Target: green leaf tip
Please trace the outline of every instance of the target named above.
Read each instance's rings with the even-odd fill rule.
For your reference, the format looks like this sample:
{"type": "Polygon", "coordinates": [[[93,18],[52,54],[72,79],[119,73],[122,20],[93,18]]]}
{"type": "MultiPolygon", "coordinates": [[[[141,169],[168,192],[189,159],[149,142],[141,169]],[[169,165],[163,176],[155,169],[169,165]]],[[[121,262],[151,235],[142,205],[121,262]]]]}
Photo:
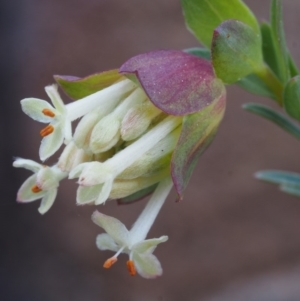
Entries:
{"type": "Polygon", "coordinates": [[[239,0],[231,0],[227,1],[221,0],[181,0],[181,3],[186,24],[188,28],[205,47],[210,47],[214,29],[224,21],[230,19],[235,19],[243,22],[249,26],[259,35],[259,25],[252,11],[247,7],[243,1],[239,0]]]}
{"type": "Polygon", "coordinates": [[[236,20],[227,20],[215,29],[211,49],[213,66],[216,73],[217,77],[227,84],[231,84],[237,81],[251,73],[255,72],[263,68],[263,60],[261,46],[261,37],[248,25],[236,20]]]}

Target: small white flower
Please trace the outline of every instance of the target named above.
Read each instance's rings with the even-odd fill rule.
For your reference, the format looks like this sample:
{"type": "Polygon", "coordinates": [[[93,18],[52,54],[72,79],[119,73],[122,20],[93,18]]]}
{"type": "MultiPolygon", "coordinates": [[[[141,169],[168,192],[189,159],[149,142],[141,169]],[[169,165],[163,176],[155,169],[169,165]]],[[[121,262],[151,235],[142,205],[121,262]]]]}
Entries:
{"type": "Polygon", "coordinates": [[[26,98],[21,101],[22,110],[29,116],[33,119],[40,122],[44,123],[48,123],[50,124],[40,131],[41,136],[43,137],[39,153],[40,153],[40,157],[43,161],[55,153],[62,144],[65,136],[65,138],[67,141],[71,139],[71,123],[66,119],[67,112],[66,108],[57,90],[57,86],[55,85],[45,87],[45,90],[51,100],[53,107],[46,101],[40,99],[34,98],[26,98]]]}
{"type": "Polygon", "coordinates": [[[50,123],[45,128],[40,131],[41,136],[43,137],[39,152],[41,160],[45,160],[56,152],[62,144],[64,140],[67,145],[72,139],[72,133],[71,122],[102,106],[108,99],[116,105],[126,94],[136,88],[136,86],[132,81],[125,79],[106,88],[79,100],[73,102],[67,105],[64,104],[57,90],[57,85],[46,86],[45,90],[51,100],[53,106],[43,100],[35,98],[26,98],[21,101],[22,111],[35,120],[44,123],[50,123]]]}
{"type": "Polygon", "coordinates": [[[50,209],[53,204],[57,194],[57,190],[60,181],[67,176],[67,173],[62,172],[60,169],[55,166],[49,167],[38,163],[32,160],[18,158],[14,161],[13,166],[18,168],[23,167],[35,173],[27,179],[20,188],[17,195],[17,201],[21,203],[26,203],[34,201],[42,198],[41,204],[38,210],[41,214],[45,213],[50,209]]]}
{"type": "Polygon", "coordinates": [[[129,232],[125,226],[125,225],[115,218],[105,215],[96,211],[92,216],[93,221],[107,232],[97,236],[96,242],[97,246],[100,250],[110,250],[116,252],[114,256],[105,261],[104,266],[106,268],[110,268],[117,260],[118,255],[121,253],[125,253],[129,255],[129,259],[127,262],[127,268],[132,276],[138,272],[143,278],[153,278],[162,275],[162,268],[160,263],[156,256],[153,253],[157,245],[168,240],[168,236],[162,236],[159,238],[149,239],[145,239],[159,211],[172,187],[172,180],[168,177],[159,184],[143,211],[129,232]]]}

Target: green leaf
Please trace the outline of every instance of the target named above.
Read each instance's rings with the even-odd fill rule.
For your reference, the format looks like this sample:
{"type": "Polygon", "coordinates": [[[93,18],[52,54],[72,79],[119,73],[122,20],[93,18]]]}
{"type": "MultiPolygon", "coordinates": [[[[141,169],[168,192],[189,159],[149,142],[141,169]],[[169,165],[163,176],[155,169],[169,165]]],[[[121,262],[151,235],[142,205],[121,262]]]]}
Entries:
{"type": "Polygon", "coordinates": [[[211,60],[211,58],[210,49],[204,48],[194,47],[196,48],[192,48],[186,49],[183,51],[193,55],[197,56],[201,58],[203,58],[207,60],[211,60]]]}
{"type": "Polygon", "coordinates": [[[261,25],[262,45],[263,54],[264,60],[266,63],[278,78],[280,77],[279,63],[278,61],[276,48],[273,34],[271,26],[267,23],[263,22],[261,25]]]}
{"type": "Polygon", "coordinates": [[[300,197],[300,185],[294,186],[285,185],[281,185],[280,188],[280,190],[287,193],[295,196],[300,197]]]}
{"type": "Polygon", "coordinates": [[[119,205],[130,204],[134,202],[138,201],[146,197],[154,191],[158,185],[158,183],[157,183],[153,185],[136,192],[124,198],[120,199],[117,200],[117,201],[119,205]]]}
{"type": "Polygon", "coordinates": [[[210,47],[214,29],[222,22],[229,19],[235,19],[243,22],[248,25],[259,35],[259,26],[255,17],[249,8],[240,0],[181,0],[181,4],[183,9],[186,25],[204,46],[210,47]]]}
{"type": "Polygon", "coordinates": [[[265,171],[260,171],[255,174],[255,178],[262,180],[272,183],[278,184],[295,185],[300,185],[300,174],[291,172],[280,171],[276,170],[267,170],[265,171]]]}
{"type": "Polygon", "coordinates": [[[54,78],[61,87],[66,94],[73,99],[77,100],[92,94],[105,88],[120,80],[123,76],[119,74],[117,69],[115,70],[111,70],[95,74],[82,78],[71,76],[55,75],[54,78]]]}
{"type": "Polygon", "coordinates": [[[269,88],[258,76],[254,74],[251,74],[247,76],[238,81],[237,84],[241,87],[249,92],[259,95],[274,99],[276,99],[275,95],[273,93],[269,88]]]}
{"type": "Polygon", "coordinates": [[[289,172],[273,170],[268,170],[266,171],[260,171],[255,174],[256,178],[265,181],[272,183],[279,184],[280,190],[287,193],[300,197],[300,174],[289,172]]]}
{"type": "Polygon", "coordinates": [[[286,44],[283,26],[282,11],[282,0],[273,0],[271,7],[271,25],[272,31],[274,38],[274,47],[277,58],[278,66],[278,76],[284,84],[288,81],[290,76],[289,71],[289,53],[286,44]]]}
{"type": "Polygon", "coordinates": [[[273,122],[292,135],[297,138],[300,139],[300,128],[291,121],[288,118],[281,114],[266,106],[258,104],[253,103],[250,103],[243,105],[243,108],[248,111],[258,115],[273,122]]]}
{"type": "Polygon", "coordinates": [[[251,27],[237,20],[227,20],[215,29],[213,38],[211,52],[212,50],[212,62],[217,76],[226,83],[230,84],[235,82],[248,75],[249,74],[261,69],[263,66],[263,62],[261,46],[261,38],[251,27]]]}
{"type": "Polygon", "coordinates": [[[289,69],[291,77],[293,77],[299,74],[299,72],[298,68],[295,63],[293,59],[289,53],[289,69]]]}
{"type": "Polygon", "coordinates": [[[287,84],[284,90],[283,99],[284,109],[285,107],[286,112],[292,117],[300,121],[300,76],[298,75],[290,80],[287,84]]]}

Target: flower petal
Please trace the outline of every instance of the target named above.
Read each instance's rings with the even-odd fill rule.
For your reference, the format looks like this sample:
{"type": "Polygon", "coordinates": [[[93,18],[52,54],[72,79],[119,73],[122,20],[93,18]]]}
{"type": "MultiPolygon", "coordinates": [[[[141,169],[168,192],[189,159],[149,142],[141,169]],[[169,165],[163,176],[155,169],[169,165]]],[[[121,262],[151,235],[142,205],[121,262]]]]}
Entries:
{"type": "Polygon", "coordinates": [[[43,113],[43,109],[47,109],[55,113],[56,110],[50,105],[47,101],[35,98],[28,98],[21,100],[21,104],[23,112],[33,119],[39,122],[45,123],[49,123],[53,121],[53,117],[50,117],[44,114],[43,113]]]}
{"type": "Polygon", "coordinates": [[[46,85],[45,90],[47,94],[51,100],[55,108],[62,114],[66,112],[66,109],[64,104],[58,92],[58,88],[57,85],[53,84],[54,85],[47,86],[46,85]]]}
{"type": "Polygon", "coordinates": [[[24,168],[29,170],[33,172],[37,172],[44,166],[32,160],[19,158],[15,158],[17,159],[13,162],[13,166],[17,168],[24,168]]]}
{"type": "Polygon", "coordinates": [[[92,216],[92,221],[105,230],[119,246],[128,246],[130,243],[130,236],[129,232],[125,226],[125,225],[115,218],[108,216],[97,211],[95,211],[92,216]]]}
{"type": "Polygon", "coordinates": [[[137,252],[133,252],[132,254],[132,258],[134,262],[137,272],[143,277],[148,279],[155,278],[159,276],[161,276],[163,271],[160,263],[156,256],[152,254],[140,254],[137,252]]]}
{"type": "Polygon", "coordinates": [[[80,164],[75,167],[70,171],[69,176],[68,178],[71,179],[78,178],[81,174],[85,167],[86,167],[91,163],[89,162],[85,162],[80,164]]]}
{"type": "Polygon", "coordinates": [[[78,205],[81,205],[93,202],[97,199],[101,191],[103,185],[101,184],[93,186],[85,187],[87,186],[79,186],[77,190],[77,196],[76,200],[78,205]]]}
{"type": "Polygon", "coordinates": [[[120,248],[111,237],[106,233],[101,233],[103,234],[99,234],[96,238],[96,244],[98,248],[98,249],[103,250],[109,250],[117,252],[120,248]]]}
{"type": "Polygon", "coordinates": [[[64,137],[62,128],[60,124],[55,124],[54,127],[54,131],[50,134],[42,139],[39,151],[40,159],[43,161],[50,157],[51,156],[59,149],[63,142],[64,137]]]}
{"type": "Polygon", "coordinates": [[[39,172],[37,174],[37,186],[43,190],[47,190],[58,187],[59,185],[59,183],[57,175],[53,172],[51,168],[47,167],[43,167],[45,168],[41,168],[39,172]]]}
{"type": "Polygon", "coordinates": [[[40,214],[44,214],[50,209],[54,202],[57,194],[57,189],[52,189],[48,190],[42,200],[39,208],[38,209],[38,210],[40,214]]]}
{"type": "Polygon", "coordinates": [[[41,198],[46,194],[44,193],[46,192],[42,191],[36,193],[32,192],[32,188],[35,184],[36,186],[36,174],[35,174],[31,176],[22,184],[17,194],[17,201],[21,203],[25,203],[34,201],[41,198]]]}
{"type": "Polygon", "coordinates": [[[165,242],[168,240],[168,236],[161,236],[160,238],[148,239],[134,245],[132,249],[133,249],[134,252],[143,253],[151,253],[154,251],[158,244],[165,242]]]}
{"type": "Polygon", "coordinates": [[[113,178],[111,178],[104,183],[100,193],[98,197],[95,202],[95,205],[99,205],[100,204],[105,203],[105,202],[108,198],[112,188],[113,182],[113,178]]]}
{"type": "Polygon", "coordinates": [[[103,183],[110,179],[111,175],[111,169],[104,164],[99,162],[94,161],[86,164],[85,164],[83,169],[80,175],[78,183],[81,185],[86,186],[92,186],[103,183]]]}

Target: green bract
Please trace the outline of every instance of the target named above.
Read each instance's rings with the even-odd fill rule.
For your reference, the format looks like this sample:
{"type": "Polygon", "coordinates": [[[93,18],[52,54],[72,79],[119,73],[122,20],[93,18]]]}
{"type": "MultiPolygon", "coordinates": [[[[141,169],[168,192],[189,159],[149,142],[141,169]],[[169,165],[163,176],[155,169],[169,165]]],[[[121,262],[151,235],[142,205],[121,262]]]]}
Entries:
{"type": "Polygon", "coordinates": [[[242,1],[238,0],[181,0],[184,15],[187,26],[203,45],[210,47],[214,29],[227,19],[234,19],[239,20],[250,26],[256,34],[259,34],[259,27],[255,17],[251,11],[242,1]]]}
{"type": "Polygon", "coordinates": [[[144,89],[149,98],[155,105],[168,114],[181,115],[185,115],[182,125],[182,130],[171,160],[171,173],[174,184],[180,199],[183,195],[183,192],[186,187],[196,163],[200,156],[210,143],[216,132],[225,110],[225,98],[226,92],[222,82],[215,77],[211,64],[208,61],[180,51],[156,51],[146,54],[137,56],[127,61],[120,69],[121,73],[126,74],[135,74],[141,85],[144,89]]]}
{"type": "Polygon", "coordinates": [[[91,75],[84,78],[81,78],[73,76],[69,76],[55,75],[54,78],[57,82],[63,89],[65,93],[73,99],[80,99],[103,89],[111,85],[121,79],[123,77],[119,74],[117,69],[111,70],[91,75]]]}
{"type": "Polygon", "coordinates": [[[284,107],[287,113],[292,117],[298,120],[300,120],[300,76],[296,76],[289,81],[285,88],[284,93],[283,101],[284,107]]]}
{"type": "MultiPolygon", "coordinates": [[[[94,89],[105,87],[111,81],[118,80],[118,76],[124,78],[124,76],[139,84],[153,104],[164,113],[172,116],[184,116],[182,121],[179,139],[172,156],[166,157],[177,193],[181,198],[198,158],[210,143],[216,132],[225,110],[225,98],[226,92],[223,84],[215,75],[211,63],[208,61],[181,51],[171,50],[167,51],[163,50],[139,55],[130,59],[121,66],[117,75],[114,71],[97,74],[81,79],[63,76],[56,76],[55,78],[68,95],[78,99],[78,92],[84,86],[86,93],[95,93],[94,89]]],[[[154,190],[157,185],[152,185],[120,200],[121,203],[130,203],[150,193],[154,190]]]]}
{"type": "Polygon", "coordinates": [[[239,80],[247,75],[263,68],[263,61],[261,47],[261,40],[260,35],[255,32],[251,27],[237,20],[227,20],[215,29],[213,38],[211,52],[212,50],[212,62],[217,76],[226,83],[230,84],[239,80]]]}

